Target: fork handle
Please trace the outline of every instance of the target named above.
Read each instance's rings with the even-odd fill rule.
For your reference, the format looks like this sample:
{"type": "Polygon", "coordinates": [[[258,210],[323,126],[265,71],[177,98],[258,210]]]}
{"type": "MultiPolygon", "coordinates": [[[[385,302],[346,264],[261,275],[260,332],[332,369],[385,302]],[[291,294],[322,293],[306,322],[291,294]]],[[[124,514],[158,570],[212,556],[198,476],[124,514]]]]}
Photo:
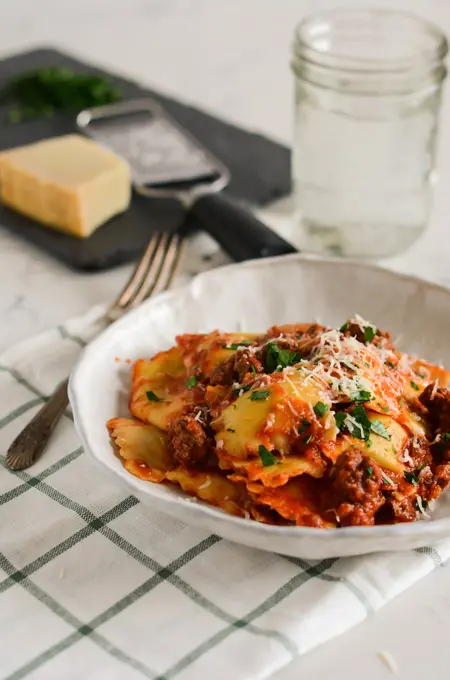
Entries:
{"type": "Polygon", "coordinates": [[[29,467],[39,459],[43,452],[53,431],[61,416],[68,404],[68,379],[66,379],[52,394],[48,400],[41,408],[30,422],[21,432],[9,447],[6,458],[6,463],[9,468],[13,470],[21,470],[29,467]]]}
{"type": "Polygon", "coordinates": [[[297,252],[294,246],[288,242],[259,220],[249,211],[222,193],[214,193],[201,195],[191,207],[191,212],[200,222],[203,229],[236,261],[242,261],[288,254],[297,252]]]}

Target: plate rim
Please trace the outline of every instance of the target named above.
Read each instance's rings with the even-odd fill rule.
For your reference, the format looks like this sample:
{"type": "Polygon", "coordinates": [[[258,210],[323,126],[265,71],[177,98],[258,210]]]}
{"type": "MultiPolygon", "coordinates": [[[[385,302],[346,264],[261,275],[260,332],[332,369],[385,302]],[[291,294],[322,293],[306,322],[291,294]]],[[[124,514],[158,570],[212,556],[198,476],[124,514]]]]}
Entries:
{"type": "MultiPolygon", "coordinates": [[[[78,358],[69,376],[68,393],[74,419],[75,426],[85,451],[95,463],[128,487],[138,496],[153,497],[152,488],[147,481],[138,479],[124,469],[120,472],[96,454],[86,424],[80,414],[78,403],[79,384],[83,377],[84,365],[89,362],[89,358],[106,339],[127,326],[152,306],[161,304],[193,290],[199,281],[213,277],[222,276],[236,269],[258,269],[288,261],[313,263],[319,266],[351,266],[359,269],[375,271],[385,276],[406,281],[444,293],[450,301],[450,288],[416,275],[399,272],[374,263],[335,258],[323,258],[312,255],[296,253],[294,254],[228,264],[201,273],[192,278],[187,284],[148,299],[106,328],[85,347],[78,358]]],[[[168,505],[190,504],[191,514],[241,528],[247,527],[261,537],[269,539],[275,537],[288,540],[313,539],[322,543],[340,537],[341,541],[358,539],[369,540],[398,538],[400,533],[406,539],[421,530],[432,539],[433,534],[441,534],[447,527],[450,535],[450,516],[435,520],[426,520],[388,525],[339,527],[328,529],[300,526],[284,526],[270,525],[231,515],[213,506],[199,500],[193,502],[179,495],[170,493],[163,500],[168,505]]],[[[111,456],[112,463],[115,456],[111,456]]]]}

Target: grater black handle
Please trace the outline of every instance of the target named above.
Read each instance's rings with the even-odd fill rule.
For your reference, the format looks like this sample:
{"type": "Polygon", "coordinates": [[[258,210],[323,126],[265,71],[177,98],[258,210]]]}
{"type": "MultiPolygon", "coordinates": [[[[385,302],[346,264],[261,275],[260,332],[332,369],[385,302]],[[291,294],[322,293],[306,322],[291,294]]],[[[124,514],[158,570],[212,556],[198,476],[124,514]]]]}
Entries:
{"type": "Polygon", "coordinates": [[[190,212],[200,223],[200,227],[206,232],[236,261],[243,261],[247,260],[293,253],[298,252],[293,246],[260,221],[247,210],[222,193],[213,193],[201,196],[191,208],[190,212]]]}

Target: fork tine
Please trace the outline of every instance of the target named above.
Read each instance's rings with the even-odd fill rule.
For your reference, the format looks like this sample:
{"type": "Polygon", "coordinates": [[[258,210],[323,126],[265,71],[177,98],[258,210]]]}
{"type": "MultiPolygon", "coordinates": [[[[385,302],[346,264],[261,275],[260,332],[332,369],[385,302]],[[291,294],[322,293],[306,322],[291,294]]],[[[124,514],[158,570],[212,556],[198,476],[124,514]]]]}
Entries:
{"type": "Polygon", "coordinates": [[[160,232],[156,232],[152,237],[141,258],[138,262],[130,277],[121,291],[119,295],[111,307],[112,309],[125,307],[133,298],[136,292],[140,287],[143,279],[154,257],[163,234],[160,232]]]}
{"type": "Polygon", "coordinates": [[[181,238],[176,234],[166,235],[166,238],[161,240],[153,260],[152,265],[149,269],[146,276],[142,281],[141,287],[137,291],[130,305],[134,307],[140,304],[144,299],[165,289],[170,283],[175,273],[181,254],[181,238]]]}

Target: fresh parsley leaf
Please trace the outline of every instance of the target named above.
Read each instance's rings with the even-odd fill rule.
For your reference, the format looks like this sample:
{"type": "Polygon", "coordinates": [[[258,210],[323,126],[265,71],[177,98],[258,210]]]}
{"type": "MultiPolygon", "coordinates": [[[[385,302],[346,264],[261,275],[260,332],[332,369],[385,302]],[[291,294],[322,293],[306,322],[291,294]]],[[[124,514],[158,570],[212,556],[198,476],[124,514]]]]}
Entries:
{"type": "Polygon", "coordinates": [[[371,427],[371,423],[362,405],[357,405],[350,414],[340,412],[335,414],[335,421],[338,428],[342,431],[347,432],[351,435],[364,441],[368,441],[370,436],[371,427]]]}
{"type": "Polygon", "coordinates": [[[383,475],[382,481],[386,484],[387,484],[391,486],[395,486],[395,482],[389,478],[385,475],[383,475]]]}
{"type": "Polygon", "coordinates": [[[162,401],[162,399],[156,395],[152,390],[146,392],[146,395],[149,401],[157,402],[162,401]]]}
{"type": "Polygon", "coordinates": [[[352,394],[350,398],[352,402],[359,403],[363,403],[371,400],[372,397],[371,392],[368,391],[363,389],[358,389],[352,394]]]}
{"type": "Polygon", "coordinates": [[[267,373],[272,373],[283,369],[289,366],[300,362],[302,356],[297,352],[293,352],[288,349],[281,349],[275,342],[268,342],[265,360],[265,369],[267,373]]]}
{"type": "Polygon", "coordinates": [[[344,421],[345,421],[347,414],[343,412],[337,412],[334,417],[336,425],[340,431],[342,429],[344,421]]]}
{"type": "Polygon", "coordinates": [[[348,322],[345,322],[339,329],[339,331],[343,333],[347,330],[349,326],[348,322]]]}
{"type": "Polygon", "coordinates": [[[421,501],[421,505],[419,505],[419,503],[417,499],[416,499],[414,504],[415,508],[417,511],[422,513],[426,510],[428,506],[428,502],[424,499],[420,497],[421,501]]]}
{"type": "Polygon", "coordinates": [[[367,442],[367,444],[366,444],[368,448],[371,448],[373,445],[373,441],[369,439],[367,442]]]}
{"type": "Polygon", "coordinates": [[[257,372],[255,367],[252,363],[250,367],[252,373],[253,373],[255,376],[257,372]]]}
{"type": "Polygon", "coordinates": [[[420,388],[414,381],[410,381],[410,384],[411,386],[414,390],[419,391],[420,389],[420,388]]]}
{"type": "Polygon", "coordinates": [[[373,467],[369,466],[366,469],[366,471],[367,477],[371,478],[373,475],[373,467]]]}
{"type": "Polygon", "coordinates": [[[370,429],[376,434],[390,441],[391,437],[391,436],[387,431],[384,425],[379,420],[375,419],[371,421],[370,429]]]}
{"type": "Polygon", "coordinates": [[[186,386],[189,390],[197,385],[197,378],[194,376],[190,376],[186,383],[186,386]]]}
{"type": "Polygon", "coordinates": [[[441,434],[441,441],[443,441],[450,440],[450,433],[446,432],[445,432],[441,434]]]}
{"type": "Polygon", "coordinates": [[[262,389],[264,390],[257,390],[251,393],[250,400],[253,401],[263,400],[267,400],[270,394],[270,390],[266,389],[262,389]]]}
{"type": "Polygon", "coordinates": [[[231,433],[235,433],[236,431],[235,429],[231,428],[227,428],[227,431],[231,433]]]}
{"type": "Polygon", "coordinates": [[[305,418],[302,419],[302,424],[298,431],[299,433],[300,434],[301,434],[306,431],[307,428],[310,427],[311,423],[305,418]]]}
{"type": "Polygon", "coordinates": [[[311,434],[307,436],[305,440],[305,444],[307,445],[311,442],[312,438],[312,435],[311,434]]]}
{"type": "Polygon", "coordinates": [[[259,445],[258,452],[262,463],[264,467],[270,466],[272,465],[279,464],[279,462],[273,454],[263,445],[259,445]]]}
{"type": "Polygon", "coordinates": [[[405,471],[404,474],[405,479],[411,484],[416,485],[418,484],[418,478],[415,474],[411,472],[405,471]]]}
{"type": "Polygon", "coordinates": [[[371,326],[367,326],[363,328],[364,338],[365,343],[368,344],[372,342],[376,334],[377,329],[371,326]]]}
{"type": "Polygon", "coordinates": [[[326,414],[330,407],[326,404],[320,401],[318,402],[317,402],[313,408],[314,411],[317,416],[321,418],[322,417],[326,414]]]}

